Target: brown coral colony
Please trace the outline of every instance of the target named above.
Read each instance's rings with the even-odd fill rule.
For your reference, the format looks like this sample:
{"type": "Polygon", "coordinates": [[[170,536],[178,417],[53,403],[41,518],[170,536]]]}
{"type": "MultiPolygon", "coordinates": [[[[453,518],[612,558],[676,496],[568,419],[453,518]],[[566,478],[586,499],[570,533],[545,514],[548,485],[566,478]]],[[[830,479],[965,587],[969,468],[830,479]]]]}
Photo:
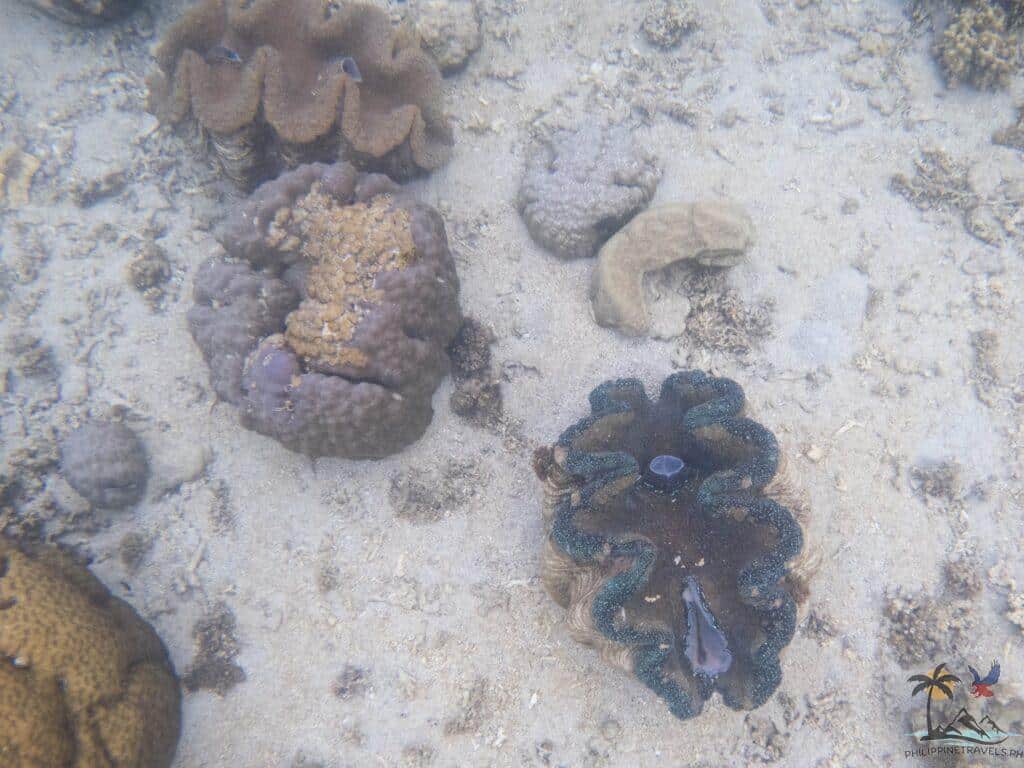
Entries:
{"type": "Polygon", "coordinates": [[[247,188],[286,167],[313,160],[346,159],[401,178],[437,168],[447,161],[454,138],[442,107],[440,70],[413,34],[394,30],[386,14],[374,6],[357,3],[334,8],[317,0],[203,0],[173,26],[155,52],[159,69],[150,78],[150,110],[165,122],[177,124],[191,117],[202,129],[226,174],[247,188]]]}

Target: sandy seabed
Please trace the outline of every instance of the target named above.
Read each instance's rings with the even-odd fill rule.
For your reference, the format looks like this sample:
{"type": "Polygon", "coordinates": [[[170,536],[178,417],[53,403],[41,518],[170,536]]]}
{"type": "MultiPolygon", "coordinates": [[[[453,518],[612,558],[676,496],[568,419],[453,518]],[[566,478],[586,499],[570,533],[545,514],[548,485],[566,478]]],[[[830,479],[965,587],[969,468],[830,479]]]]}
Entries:
{"type": "MultiPolygon", "coordinates": [[[[798,766],[902,765],[923,706],[905,679],[944,660],[961,670],[1001,660],[1000,703],[1024,696],[1024,643],[1008,609],[1020,580],[1022,344],[1021,239],[1008,231],[984,241],[968,231],[958,202],[918,209],[891,188],[894,175],[913,177],[922,152],[940,148],[964,168],[975,193],[1000,212],[1014,205],[1000,182],[1024,176],[1018,151],[991,143],[993,132],[1014,122],[1024,79],[997,93],[947,88],[930,50],[935,32],[912,24],[902,2],[722,1],[700,11],[700,27],[669,52],[649,45],[640,29],[646,3],[481,0],[484,46],[445,85],[458,140],[451,163],[412,186],[445,216],[462,283],[462,308],[494,328],[507,420],[501,429],[482,429],[450,413],[450,380],[435,394],[435,417],[425,436],[405,451],[382,461],[310,460],[239,426],[235,409],[216,400],[185,321],[196,267],[218,249],[210,231],[237,196],[188,141],[160,127],[144,108],[150,47],[188,4],[153,0],[145,11],[94,32],[71,29],[15,2],[0,7],[0,146],[17,145],[41,161],[26,203],[0,210],[0,332],[5,348],[0,422],[7,475],[37,470],[42,485],[23,500],[50,512],[50,532],[93,557],[93,572],[157,627],[181,673],[198,653],[192,629],[204,616],[232,614],[243,680],[221,695],[204,688],[187,694],[176,766],[709,766],[761,762],[798,766]],[[822,558],[775,696],[759,710],[735,713],[714,698],[698,719],[679,723],[649,691],[571,640],[536,575],[544,527],[530,453],[584,414],[588,391],[608,377],[639,376],[653,389],[672,369],[692,366],[733,378],[745,388],[753,413],[780,438],[812,502],[806,537],[822,558]],[[755,223],[757,242],[727,283],[745,303],[771,302],[771,332],[745,352],[711,349],[690,337],[627,339],[593,323],[588,295],[591,260],[563,262],[534,245],[514,206],[524,157],[537,130],[589,119],[627,121],[664,169],[653,203],[727,197],[744,205],[755,223]],[[84,418],[121,413],[148,445],[154,469],[146,499],[130,512],[91,516],[46,460],[48,445],[84,418]],[[975,572],[984,586],[957,627],[932,619],[948,601],[948,561],[975,572]],[[153,244],[164,250],[172,270],[162,296],[143,296],[126,277],[131,261],[153,244]],[[920,609],[914,637],[886,618],[896,591],[920,609]],[[125,535],[150,543],[136,561],[122,556],[125,535]],[[422,485],[410,506],[395,488],[422,485]]],[[[652,281],[652,314],[676,312],[671,281],[652,281]]]]}

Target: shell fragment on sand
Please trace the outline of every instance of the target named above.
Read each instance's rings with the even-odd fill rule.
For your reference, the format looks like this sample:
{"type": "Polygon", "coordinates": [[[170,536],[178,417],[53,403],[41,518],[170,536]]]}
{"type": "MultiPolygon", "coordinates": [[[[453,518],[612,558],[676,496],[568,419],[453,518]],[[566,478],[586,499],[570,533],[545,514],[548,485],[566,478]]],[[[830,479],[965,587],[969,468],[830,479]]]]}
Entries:
{"type": "Polygon", "coordinates": [[[23,151],[16,146],[7,146],[0,150],[0,208],[7,207],[12,208],[26,205],[29,201],[29,193],[33,178],[40,166],[40,161],[35,157],[23,151]]]}

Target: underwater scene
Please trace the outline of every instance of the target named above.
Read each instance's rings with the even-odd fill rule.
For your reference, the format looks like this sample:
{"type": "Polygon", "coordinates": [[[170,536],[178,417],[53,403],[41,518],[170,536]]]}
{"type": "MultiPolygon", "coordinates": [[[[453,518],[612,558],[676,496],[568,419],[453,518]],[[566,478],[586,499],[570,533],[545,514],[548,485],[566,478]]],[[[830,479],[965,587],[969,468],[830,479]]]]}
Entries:
{"type": "Polygon", "coordinates": [[[1024,0],[0,0],[0,768],[662,768],[1024,765],[1024,0]]]}

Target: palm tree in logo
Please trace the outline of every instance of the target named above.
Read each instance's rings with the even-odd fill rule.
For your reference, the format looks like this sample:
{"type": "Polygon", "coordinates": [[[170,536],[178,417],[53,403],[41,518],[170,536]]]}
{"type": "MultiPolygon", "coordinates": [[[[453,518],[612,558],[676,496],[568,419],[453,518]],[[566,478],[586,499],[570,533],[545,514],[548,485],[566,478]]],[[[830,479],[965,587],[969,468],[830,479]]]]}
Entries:
{"type": "Polygon", "coordinates": [[[961,682],[960,678],[948,672],[944,672],[946,664],[941,662],[934,670],[931,675],[919,674],[911,676],[907,681],[917,683],[912,692],[912,696],[926,690],[928,695],[926,711],[928,736],[930,737],[934,734],[931,717],[931,708],[933,696],[941,700],[951,698],[953,694],[952,687],[956,684],[961,682]]]}

